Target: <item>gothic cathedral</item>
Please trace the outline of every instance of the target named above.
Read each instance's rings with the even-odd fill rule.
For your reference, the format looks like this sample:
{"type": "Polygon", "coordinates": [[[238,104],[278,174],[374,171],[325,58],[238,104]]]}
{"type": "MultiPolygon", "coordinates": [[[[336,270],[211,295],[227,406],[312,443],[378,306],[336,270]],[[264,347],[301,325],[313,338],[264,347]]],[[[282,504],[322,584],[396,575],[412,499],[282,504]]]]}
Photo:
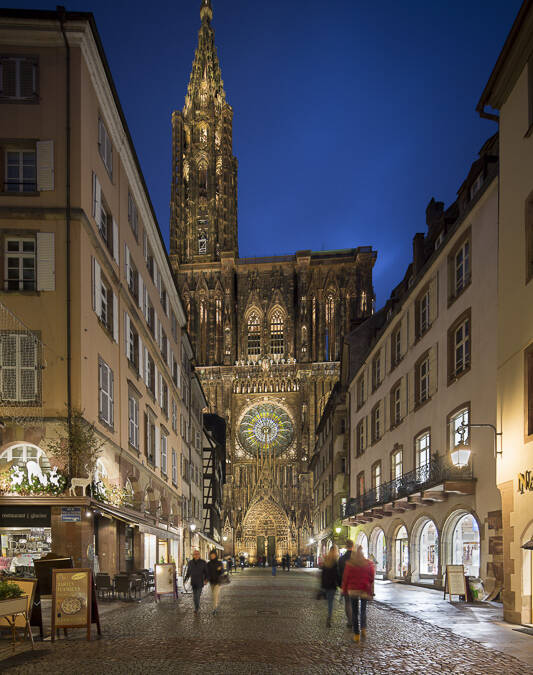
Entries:
{"type": "Polygon", "coordinates": [[[197,370],[212,411],[224,417],[227,423],[227,482],[225,488],[223,517],[226,553],[247,554],[252,562],[261,557],[305,554],[311,533],[312,477],[307,468],[314,444],[315,429],[332,387],[339,378],[342,337],[372,312],[373,301],[372,270],[377,254],[369,247],[317,252],[302,250],[286,256],[240,258],[238,250],[237,205],[237,161],[232,148],[233,111],[226,98],[214,41],[211,0],[202,0],[199,38],[183,110],[172,113],[173,146],[170,241],[173,267],[188,317],[188,329],[195,349],[197,370]]]}

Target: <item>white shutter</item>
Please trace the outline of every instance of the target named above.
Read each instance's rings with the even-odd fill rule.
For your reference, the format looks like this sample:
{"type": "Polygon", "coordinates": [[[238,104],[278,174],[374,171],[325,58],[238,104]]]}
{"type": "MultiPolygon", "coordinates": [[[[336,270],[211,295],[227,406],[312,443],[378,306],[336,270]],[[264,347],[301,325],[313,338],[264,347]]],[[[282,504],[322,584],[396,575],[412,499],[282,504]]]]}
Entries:
{"type": "Polygon", "coordinates": [[[144,289],[143,310],[144,316],[146,321],[148,322],[149,315],[148,296],[148,290],[145,284],[144,289]]]}
{"type": "Polygon", "coordinates": [[[144,315],[144,284],[143,279],[141,274],[138,274],[138,305],[144,315]]]}
{"type": "Polygon", "coordinates": [[[430,350],[429,357],[429,396],[431,397],[437,392],[438,386],[438,344],[436,342],[430,350]]]}
{"type": "Polygon", "coordinates": [[[124,248],[125,274],[126,284],[129,285],[129,278],[130,260],[130,256],[129,247],[128,249],[127,243],[124,244],[124,248]]]}
{"type": "Polygon", "coordinates": [[[130,320],[129,316],[127,312],[124,313],[125,323],[125,350],[128,360],[132,360],[132,356],[131,351],[129,338],[130,332],[130,320]]]}
{"type": "Polygon", "coordinates": [[[160,429],[159,425],[155,425],[155,456],[154,460],[155,462],[155,466],[158,467],[160,466],[160,429]]]}
{"type": "Polygon", "coordinates": [[[113,293],[113,336],[114,340],[118,345],[119,339],[119,327],[118,306],[118,301],[117,297],[115,293],[113,293]]]}
{"type": "Polygon", "coordinates": [[[93,260],[93,308],[99,318],[101,315],[101,269],[99,263],[94,257],[93,260]]]}
{"type": "Polygon", "coordinates": [[[144,359],[145,375],[144,380],[146,385],[148,385],[149,379],[149,365],[148,354],[148,350],[145,346],[144,349],[144,359]]]}
{"type": "Polygon", "coordinates": [[[139,373],[142,380],[144,381],[143,359],[144,353],[144,349],[141,337],[139,335],[138,338],[138,343],[139,365],[139,373]]]}
{"type": "Polygon", "coordinates": [[[54,190],[54,140],[49,140],[47,141],[41,141],[36,143],[37,180],[37,191],[49,191],[54,190]]]}
{"type": "Polygon", "coordinates": [[[438,276],[436,275],[431,281],[429,287],[429,318],[430,326],[438,316],[438,276]]]}
{"type": "Polygon", "coordinates": [[[101,186],[97,176],[93,171],[93,216],[98,226],[100,224],[101,210],[101,201],[102,203],[101,194],[101,186]]]}
{"type": "Polygon", "coordinates": [[[119,234],[118,225],[113,217],[112,223],[113,235],[113,257],[118,266],[119,264],[119,234]]]}
{"type": "Polygon", "coordinates": [[[37,291],[55,291],[55,258],[54,233],[43,233],[39,232],[37,235],[37,291]]]}
{"type": "Polygon", "coordinates": [[[157,366],[154,366],[154,391],[155,401],[159,401],[158,395],[159,389],[158,384],[159,386],[159,372],[157,366]]]}

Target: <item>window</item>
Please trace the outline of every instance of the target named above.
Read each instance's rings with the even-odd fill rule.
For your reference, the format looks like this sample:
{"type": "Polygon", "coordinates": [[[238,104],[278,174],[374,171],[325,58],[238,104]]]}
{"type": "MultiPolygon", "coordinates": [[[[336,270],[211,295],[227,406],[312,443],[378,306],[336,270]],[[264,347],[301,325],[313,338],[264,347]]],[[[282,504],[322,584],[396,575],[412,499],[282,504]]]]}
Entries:
{"type": "Polygon", "coordinates": [[[376,500],[381,499],[379,495],[380,491],[379,489],[381,485],[382,479],[382,472],[381,461],[377,461],[372,465],[371,474],[372,488],[375,492],[375,496],[376,500]]]}
{"type": "Polygon", "coordinates": [[[159,400],[160,408],[167,418],[168,416],[168,386],[162,374],[159,374],[160,379],[159,386],[159,400]]]}
{"type": "Polygon", "coordinates": [[[357,382],[357,410],[364,404],[365,400],[365,380],[364,375],[361,375],[357,382]]]}
{"type": "Polygon", "coordinates": [[[34,445],[26,444],[19,444],[8,448],[0,454],[0,466],[5,469],[5,464],[12,463],[13,466],[18,466],[22,468],[26,466],[27,462],[32,461],[37,462],[41,468],[46,471],[50,470],[51,466],[48,457],[42,449],[34,445]]]}
{"type": "Polygon", "coordinates": [[[27,405],[38,403],[40,398],[40,374],[39,341],[30,333],[18,332],[14,333],[0,332],[0,397],[3,402],[19,402],[27,405]]]}
{"type": "Polygon", "coordinates": [[[139,403],[135,395],[130,392],[128,396],[128,437],[129,443],[133,448],[138,449],[139,445],[139,403]]]}
{"type": "Polygon", "coordinates": [[[9,148],[6,152],[6,168],[4,190],[7,192],[37,192],[36,162],[36,153],[34,149],[24,149],[18,150],[9,148]]]}
{"type": "Polygon", "coordinates": [[[467,287],[470,282],[471,276],[471,247],[470,230],[469,228],[463,237],[454,248],[448,259],[449,287],[449,300],[452,301],[467,287]]]}
{"type": "Polygon", "coordinates": [[[270,350],[272,355],[284,355],[284,321],[283,316],[280,310],[275,310],[271,316],[270,327],[270,350]]]}
{"type": "Polygon", "coordinates": [[[327,361],[335,360],[337,358],[336,339],[335,302],[335,297],[333,293],[329,293],[326,299],[325,310],[325,359],[327,361]]]}
{"type": "Polygon", "coordinates": [[[155,311],[151,300],[148,294],[146,292],[145,303],[145,316],[147,324],[151,334],[155,337],[155,311]]]}
{"type": "Polygon", "coordinates": [[[172,483],[177,486],[177,455],[176,450],[172,449],[172,475],[171,473],[172,483]]]}
{"type": "Polygon", "coordinates": [[[0,57],[0,100],[11,100],[31,102],[38,100],[38,61],[35,57],[21,56],[4,56],[0,57]]]}
{"type": "Polygon", "coordinates": [[[128,191],[128,221],[130,225],[131,229],[134,234],[136,239],[138,239],[138,210],[136,204],[130,191],[128,191]]]}
{"type": "Polygon", "coordinates": [[[155,262],[152,249],[150,245],[147,240],[146,233],[145,234],[145,256],[146,266],[151,278],[153,282],[155,278],[155,262]]]}
{"type": "Polygon", "coordinates": [[[168,363],[169,356],[169,346],[168,339],[164,331],[161,329],[160,338],[160,347],[161,353],[165,362],[168,363]]]}
{"type": "Polygon", "coordinates": [[[173,310],[170,311],[171,323],[171,330],[172,336],[174,341],[177,342],[178,338],[178,327],[177,318],[173,310]]]}
{"type": "Polygon", "coordinates": [[[392,452],[391,457],[391,480],[395,480],[401,478],[403,471],[403,452],[401,449],[397,449],[392,452]]]}
{"type": "Polygon", "coordinates": [[[400,424],[402,420],[401,399],[401,381],[395,385],[391,391],[390,398],[390,406],[391,424],[391,428],[396,426],[400,424]]]}
{"type": "Polygon", "coordinates": [[[101,268],[97,260],[93,257],[92,262],[93,302],[93,308],[100,322],[113,338],[115,342],[118,342],[118,300],[107,280],[102,273],[101,268]]]}
{"type": "Polygon", "coordinates": [[[256,312],[252,312],[248,320],[247,333],[247,351],[249,356],[257,356],[261,354],[261,343],[260,322],[258,314],[256,312]]]}
{"type": "Polygon", "coordinates": [[[469,424],[469,407],[465,406],[450,415],[448,420],[449,426],[449,450],[453,450],[462,443],[469,446],[469,429],[467,425],[469,424]]]}
{"type": "Polygon", "coordinates": [[[168,317],[169,306],[168,308],[168,297],[165,285],[162,281],[159,275],[160,289],[159,287],[160,297],[160,302],[164,312],[168,317]]]}
{"type": "Polygon", "coordinates": [[[365,447],[365,431],[364,418],[356,425],[356,441],[357,457],[364,453],[365,447]]]}
{"type": "Polygon", "coordinates": [[[363,495],[365,491],[364,471],[361,471],[357,476],[357,495],[358,497],[363,495]]]}
{"type": "Polygon", "coordinates": [[[430,435],[430,431],[424,431],[415,438],[415,462],[418,475],[418,479],[424,481],[429,477],[429,467],[431,456],[430,435]]]}
{"type": "Polygon", "coordinates": [[[154,361],[147,349],[145,352],[145,383],[148,390],[155,396],[155,366],[154,361]]]}
{"type": "Polygon", "coordinates": [[[481,189],[483,185],[484,181],[484,176],[482,171],[476,178],[470,187],[469,193],[469,197],[470,201],[472,200],[481,189]]]}
{"type": "Polygon", "coordinates": [[[156,429],[154,417],[151,412],[146,412],[144,416],[145,420],[145,453],[148,461],[153,465],[155,464],[156,446],[156,429]]]}
{"type": "Polygon", "coordinates": [[[113,170],[113,155],[112,144],[106,127],[102,119],[98,118],[98,145],[99,153],[110,177],[112,178],[113,170]]]}
{"type": "Polygon", "coordinates": [[[373,443],[379,440],[381,436],[381,402],[380,402],[374,406],[371,414],[372,434],[372,441],[373,443]]]}
{"type": "Polygon", "coordinates": [[[109,366],[101,359],[99,361],[99,419],[106,424],[111,427],[113,426],[114,418],[113,381],[113,373],[109,366]]]}
{"type": "Polygon", "coordinates": [[[426,288],[417,299],[415,303],[415,334],[417,338],[421,337],[426,332],[430,326],[430,289],[426,288]]]}
{"type": "Polygon", "coordinates": [[[393,369],[401,360],[402,355],[401,350],[401,325],[398,325],[391,335],[391,365],[393,369]]]}
{"type": "Polygon", "coordinates": [[[175,433],[177,433],[178,429],[178,412],[176,400],[172,399],[172,403],[171,408],[172,412],[171,417],[172,428],[175,433]]]}
{"type": "Polygon", "coordinates": [[[453,382],[459,377],[470,369],[471,355],[471,317],[470,308],[467,311],[460,315],[448,331],[448,381],[450,385],[453,382]]]}
{"type": "Polygon", "coordinates": [[[113,293],[110,286],[104,276],[101,276],[100,283],[100,311],[99,318],[109,332],[113,333],[113,293]]]}
{"type": "Polygon", "coordinates": [[[374,392],[378,388],[381,382],[381,352],[379,352],[374,358],[372,362],[372,386],[374,392]]]}
{"type": "Polygon", "coordinates": [[[426,352],[418,361],[415,367],[415,404],[420,405],[429,399],[430,393],[430,364],[429,353],[426,352]]]}
{"type": "Polygon", "coordinates": [[[135,326],[127,313],[126,315],[125,327],[126,339],[126,355],[130,364],[131,364],[137,373],[139,370],[139,336],[135,328],[135,326]]]}
{"type": "Polygon", "coordinates": [[[138,302],[139,296],[139,274],[137,269],[135,265],[130,258],[128,268],[127,278],[128,288],[133,298],[138,302]]]}
{"type": "Polygon", "coordinates": [[[161,446],[161,470],[163,474],[167,475],[167,435],[163,432],[161,432],[160,440],[161,446]]]}
{"type": "Polygon", "coordinates": [[[525,384],[526,396],[526,435],[531,436],[533,433],[533,347],[529,347],[525,353],[525,374],[526,380],[525,384]]]}
{"type": "Polygon", "coordinates": [[[36,290],[36,242],[34,237],[13,238],[9,237],[5,241],[4,270],[4,290],[9,291],[20,290],[31,291],[36,290]]]}

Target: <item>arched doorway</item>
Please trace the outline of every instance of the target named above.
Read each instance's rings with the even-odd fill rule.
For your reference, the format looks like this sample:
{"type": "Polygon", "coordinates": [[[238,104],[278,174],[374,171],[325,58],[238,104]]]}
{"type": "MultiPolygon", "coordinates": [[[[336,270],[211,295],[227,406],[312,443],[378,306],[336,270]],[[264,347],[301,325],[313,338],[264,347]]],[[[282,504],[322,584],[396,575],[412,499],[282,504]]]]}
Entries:
{"type": "Polygon", "coordinates": [[[453,530],[452,539],[452,560],[453,564],[464,564],[465,575],[470,576],[479,576],[480,572],[480,536],[478,524],[472,514],[466,513],[459,518],[453,530]]]}
{"type": "Polygon", "coordinates": [[[364,532],[359,532],[356,538],[355,543],[356,550],[358,546],[362,546],[364,556],[367,558],[369,554],[368,537],[364,532]]]}
{"type": "Polygon", "coordinates": [[[375,527],[370,535],[369,546],[369,554],[374,559],[376,567],[376,573],[378,574],[385,575],[386,571],[386,540],[384,531],[379,527],[375,527]]]}
{"type": "Polygon", "coordinates": [[[397,531],[394,541],[394,567],[393,571],[396,578],[406,578],[409,566],[409,548],[408,535],[406,527],[403,524],[397,531]]]}
{"type": "Polygon", "coordinates": [[[438,576],[439,570],[438,535],[437,527],[431,519],[427,519],[419,530],[417,546],[418,550],[418,564],[419,574],[421,578],[435,577],[438,576]]]}

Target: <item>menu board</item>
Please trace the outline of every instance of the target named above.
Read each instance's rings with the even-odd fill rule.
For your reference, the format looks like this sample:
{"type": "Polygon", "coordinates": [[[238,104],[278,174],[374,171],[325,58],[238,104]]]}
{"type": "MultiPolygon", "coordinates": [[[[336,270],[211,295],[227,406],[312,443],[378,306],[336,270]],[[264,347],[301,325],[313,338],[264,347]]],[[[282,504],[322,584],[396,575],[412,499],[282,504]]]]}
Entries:
{"type": "Polygon", "coordinates": [[[87,628],[87,639],[90,640],[91,616],[91,597],[92,581],[90,569],[72,568],[74,569],[53,569],[52,590],[53,601],[52,606],[52,640],[55,639],[56,628],[87,628]]]}
{"type": "Polygon", "coordinates": [[[454,595],[466,597],[467,593],[466,585],[466,581],[464,573],[464,566],[457,564],[450,564],[446,566],[446,586],[445,593],[448,593],[450,597],[454,595]]]}
{"type": "Polygon", "coordinates": [[[155,594],[156,598],[163,594],[173,594],[176,598],[176,568],[175,563],[166,563],[164,564],[156,564],[154,577],[155,579],[155,594]]]}

